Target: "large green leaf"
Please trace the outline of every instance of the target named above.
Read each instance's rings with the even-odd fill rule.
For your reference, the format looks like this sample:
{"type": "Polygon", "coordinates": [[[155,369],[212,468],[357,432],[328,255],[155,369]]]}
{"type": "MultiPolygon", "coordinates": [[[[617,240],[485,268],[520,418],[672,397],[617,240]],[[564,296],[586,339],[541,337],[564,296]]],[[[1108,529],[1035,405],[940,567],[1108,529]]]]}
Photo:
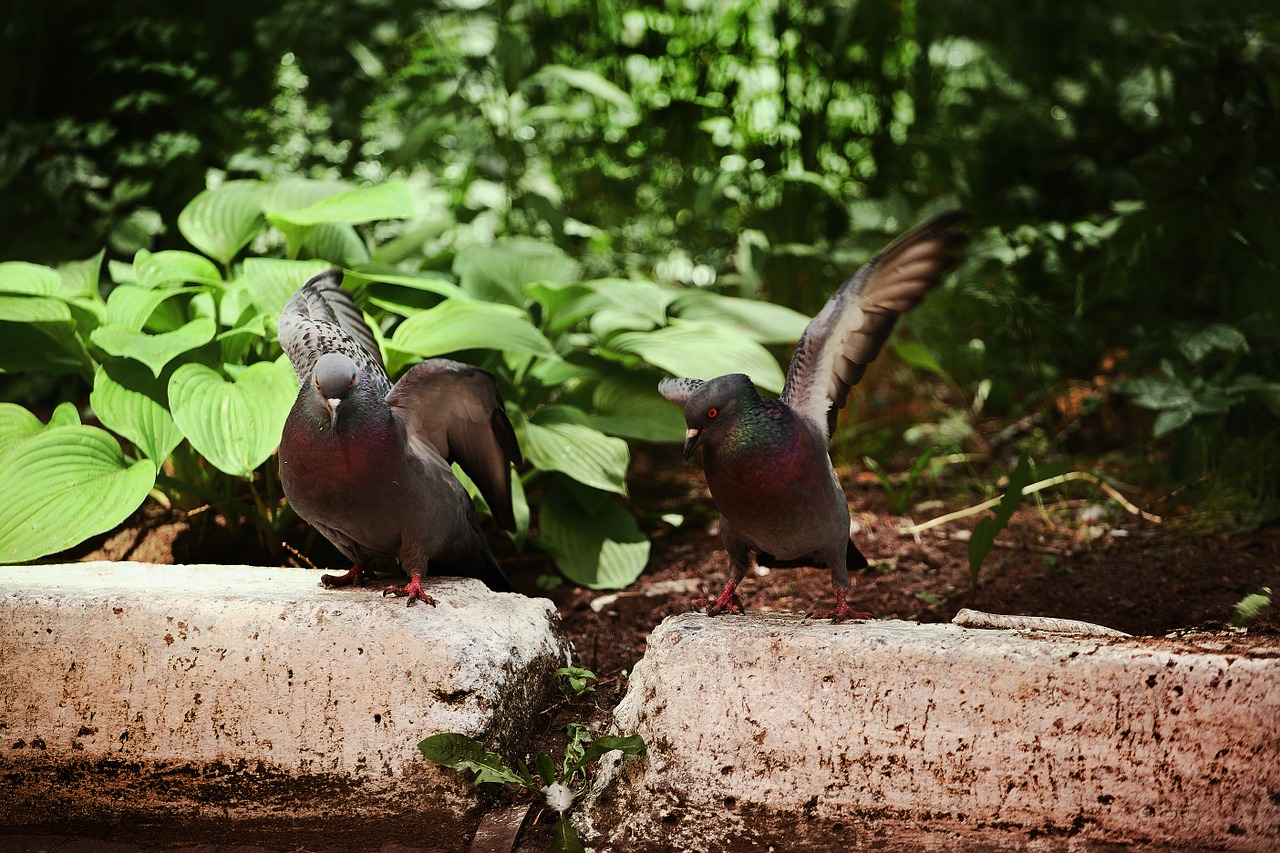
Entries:
{"type": "Polygon", "coordinates": [[[92,342],[106,352],[117,357],[134,359],[148,366],[157,378],[166,365],[179,355],[199,347],[212,340],[216,332],[216,323],[208,317],[198,317],[170,332],[151,334],[114,325],[105,325],[94,330],[91,336],[92,342]]]}
{"type": "Polygon", "coordinates": [[[314,226],[304,226],[308,229],[302,244],[306,256],[327,261],[333,266],[352,266],[368,262],[371,256],[368,246],[354,227],[347,223],[321,223],[314,226]]]}
{"type": "Polygon", "coordinates": [[[180,232],[196,248],[227,266],[235,255],[265,227],[266,221],[262,211],[264,201],[269,191],[269,185],[259,181],[229,181],[216,188],[203,191],[190,202],[179,215],[177,224],[180,232]]]}
{"type": "Polygon", "coordinates": [[[604,378],[597,386],[593,394],[593,410],[588,423],[604,432],[626,438],[658,442],[674,442],[683,440],[685,427],[682,410],[665,400],[657,391],[657,378],[645,371],[604,378]]]}
{"type": "Polygon", "coordinates": [[[465,291],[478,299],[489,301],[500,301],[518,305],[524,302],[524,286],[537,281],[567,282],[577,275],[578,264],[556,246],[528,239],[511,239],[489,246],[470,246],[459,252],[454,261],[453,271],[465,291]]]}
{"type": "Polygon", "coordinates": [[[492,782],[508,782],[527,787],[519,774],[507,767],[501,756],[486,750],[480,742],[460,733],[447,732],[430,736],[419,743],[418,748],[429,759],[441,765],[452,769],[469,771],[476,774],[474,780],[477,784],[492,782]]]}
{"type": "Polygon", "coordinates": [[[21,261],[7,261],[0,264],[0,293],[21,294],[40,296],[53,296],[59,291],[60,275],[50,267],[21,261]]]}
{"type": "Polygon", "coordinates": [[[0,370],[8,372],[36,371],[51,374],[77,372],[87,377],[92,375],[92,361],[78,332],[71,307],[60,298],[39,296],[15,296],[0,294],[0,370]]]}
{"type": "Polygon", "coordinates": [[[527,460],[539,470],[561,472],[585,485],[619,494],[626,494],[625,474],[629,460],[629,450],[625,441],[609,436],[583,424],[557,421],[538,423],[530,421],[525,424],[521,447],[527,460]]]}
{"type": "Polygon", "coordinates": [[[34,414],[22,406],[12,403],[0,403],[0,460],[6,455],[15,443],[40,432],[44,426],[34,414]]]}
{"type": "Polygon", "coordinates": [[[787,307],[763,301],[723,295],[705,291],[687,291],[672,305],[672,313],[687,321],[703,322],[727,327],[764,344],[782,344],[796,342],[803,333],[810,318],[787,307]]]}
{"type": "Polygon", "coordinates": [[[573,582],[592,589],[620,589],[630,584],[640,575],[648,561],[650,544],[639,528],[633,515],[619,502],[597,492],[594,500],[578,501],[565,488],[548,491],[542,502],[539,515],[539,544],[552,554],[559,569],[573,582]]]}
{"type": "Polygon", "coordinates": [[[91,426],[75,425],[52,427],[13,443],[0,460],[0,563],[15,563],[35,559],[67,548],[118,525],[141,504],[155,483],[156,467],[150,460],[127,461],[113,435],[91,426]]]}
{"type": "Polygon", "coordinates": [[[521,310],[509,305],[460,299],[450,299],[431,309],[417,313],[407,319],[398,327],[387,345],[390,350],[426,357],[472,349],[490,349],[526,353],[547,358],[558,358],[552,346],[521,310]]]}
{"type": "Polygon", "coordinates": [[[58,294],[66,299],[86,299],[98,303],[103,302],[99,288],[102,261],[106,250],[100,250],[97,255],[85,260],[69,261],[61,265],[58,270],[60,280],[58,294]]]}
{"type": "Polygon", "coordinates": [[[167,407],[167,389],[158,379],[136,362],[122,360],[113,363],[109,369],[99,365],[90,397],[90,404],[103,424],[131,441],[138,450],[159,465],[165,461],[183,438],[167,407]]]}
{"type": "Polygon", "coordinates": [[[268,458],[279,442],[284,423],[297,393],[298,385],[288,361],[254,363],[246,368],[235,382],[228,382],[219,373],[201,364],[186,364],[177,369],[169,380],[168,393],[174,421],[196,450],[218,469],[233,475],[248,477],[268,458]]]}
{"type": "Polygon", "coordinates": [[[359,187],[326,196],[305,207],[293,209],[276,209],[267,214],[273,224],[286,223],[297,226],[311,226],[323,223],[339,223],[358,224],[379,220],[410,218],[415,214],[412,193],[403,181],[389,181],[383,183],[359,187]]]}
{"type": "Polygon", "coordinates": [[[331,268],[332,264],[319,260],[291,260],[267,258],[246,258],[242,265],[238,280],[246,290],[253,305],[270,319],[273,326],[279,317],[287,300],[309,279],[331,268]]]}
{"type": "Polygon", "coordinates": [[[183,286],[164,287],[151,289],[131,284],[121,284],[114,288],[107,299],[106,323],[134,331],[141,330],[162,303],[177,295],[191,293],[194,289],[183,286]]]}
{"type": "Polygon", "coordinates": [[[144,249],[137,253],[134,260],[134,268],[137,285],[150,289],[190,283],[216,285],[222,283],[222,278],[216,266],[205,257],[192,253],[173,250],[153,253],[144,249]]]}
{"type": "Polygon", "coordinates": [[[784,383],[784,375],[776,360],[762,345],[739,332],[718,325],[685,323],[674,321],[669,326],[648,332],[624,332],[610,337],[604,344],[603,350],[636,356],[651,364],[675,375],[706,379],[730,373],[745,373],[760,387],[773,392],[781,391],[784,383]]]}

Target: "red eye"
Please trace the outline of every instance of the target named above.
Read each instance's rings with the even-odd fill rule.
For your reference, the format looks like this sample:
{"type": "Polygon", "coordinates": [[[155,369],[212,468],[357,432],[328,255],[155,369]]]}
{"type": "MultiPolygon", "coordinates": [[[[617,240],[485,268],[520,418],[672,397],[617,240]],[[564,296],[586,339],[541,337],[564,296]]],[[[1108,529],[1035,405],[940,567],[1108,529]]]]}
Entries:
{"type": "Polygon", "coordinates": [[[710,419],[714,419],[718,414],[717,408],[713,407],[707,411],[707,417],[710,419]]]}
{"type": "Polygon", "coordinates": [[[354,387],[355,379],[355,377],[352,377],[349,383],[349,389],[354,387]]]}

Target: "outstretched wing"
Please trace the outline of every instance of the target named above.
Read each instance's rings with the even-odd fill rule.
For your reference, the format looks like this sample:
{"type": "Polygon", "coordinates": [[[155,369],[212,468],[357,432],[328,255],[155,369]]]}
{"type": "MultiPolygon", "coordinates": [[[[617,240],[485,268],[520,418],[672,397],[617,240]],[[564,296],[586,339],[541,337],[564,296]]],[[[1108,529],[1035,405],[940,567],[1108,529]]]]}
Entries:
{"type": "Polygon", "coordinates": [[[660,380],[658,387],[659,393],[668,401],[677,405],[684,406],[688,399],[697,388],[704,384],[704,379],[683,378],[671,378],[660,380]]]}
{"type": "Polygon", "coordinates": [[[335,269],[317,275],[304,284],[287,302],[278,321],[278,337],[301,382],[307,381],[317,360],[326,353],[337,352],[350,356],[361,370],[381,380],[383,395],[390,387],[376,341],[362,314],[346,291],[341,288],[342,271],[335,269]]]}
{"type": "Polygon", "coordinates": [[[494,377],[484,369],[437,357],[415,365],[401,377],[387,397],[393,416],[404,425],[409,452],[416,454],[436,453],[451,463],[456,461],[478,488],[494,517],[505,530],[514,531],[516,526],[511,499],[511,464],[521,465],[522,458],[513,428],[504,411],[494,377]]]}
{"type": "Polygon", "coordinates": [[[833,295],[807,326],[790,365],[781,400],[819,429],[829,439],[839,410],[845,405],[850,389],[859,381],[888,338],[899,315],[914,307],[956,261],[949,251],[963,242],[963,236],[952,229],[966,216],[961,210],[941,214],[907,233],[859,269],[833,295]]]}

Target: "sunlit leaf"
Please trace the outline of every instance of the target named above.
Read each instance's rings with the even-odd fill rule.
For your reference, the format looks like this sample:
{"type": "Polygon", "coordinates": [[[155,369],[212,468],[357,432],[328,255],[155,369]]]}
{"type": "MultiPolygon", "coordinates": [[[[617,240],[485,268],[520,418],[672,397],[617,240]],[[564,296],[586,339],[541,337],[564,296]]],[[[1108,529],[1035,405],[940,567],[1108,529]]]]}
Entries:
{"type": "Polygon", "coordinates": [[[735,331],[716,325],[673,322],[670,326],[647,332],[626,332],[615,335],[604,342],[604,349],[635,356],[674,375],[706,379],[730,373],[746,373],[757,386],[772,392],[780,392],[784,383],[784,375],[775,358],[760,344],[735,331]]]}
{"type": "Polygon", "coordinates": [[[579,423],[557,422],[540,423],[528,422],[525,426],[521,447],[527,460],[537,468],[544,471],[559,471],[585,485],[619,494],[626,494],[625,474],[629,459],[629,451],[626,442],[579,423]]]}
{"type": "Polygon", "coordinates": [[[562,282],[571,280],[577,273],[577,263],[556,246],[532,240],[513,239],[500,242],[492,246],[470,246],[458,253],[453,265],[453,271],[464,291],[480,300],[506,302],[518,305],[524,302],[523,289],[525,285],[540,281],[562,282]]]}
{"type": "Polygon", "coordinates": [[[225,265],[267,225],[262,208],[270,186],[260,181],[228,181],[217,188],[202,191],[180,212],[177,223],[180,232],[194,247],[225,265]]]}
{"type": "Polygon", "coordinates": [[[550,343],[519,309],[508,305],[451,298],[432,309],[413,314],[398,327],[388,343],[389,350],[419,356],[428,357],[472,349],[492,349],[527,353],[548,358],[558,357],[550,343]]]}
{"type": "Polygon", "coordinates": [[[65,549],[121,523],[143,502],[155,482],[156,467],[149,459],[128,462],[114,437],[97,427],[74,425],[49,428],[12,443],[0,461],[0,563],[16,563],[35,559],[65,549]]]}
{"type": "Polygon", "coordinates": [[[199,347],[212,340],[216,331],[216,323],[208,317],[198,317],[170,332],[151,334],[114,325],[104,325],[94,330],[91,336],[92,342],[110,355],[133,359],[146,365],[157,378],[168,363],[183,353],[199,347]]]}
{"type": "Polygon", "coordinates": [[[0,293],[32,295],[37,296],[54,296],[58,292],[61,280],[57,271],[47,266],[19,261],[0,262],[0,293]]]}
{"type": "Polygon", "coordinates": [[[763,301],[723,295],[705,291],[690,291],[679,298],[672,307],[672,312],[683,319],[726,326],[763,344],[784,344],[798,341],[810,319],[804,315],[787,307],[763,301]]]}
{"type": "Polygon", "coordinates": [[[110,370],[99,365],[89,403],[103,424],[129,440],[139,451],[158,465],[164,462],[183,438],[167,408],[167,394],[165,386],[142,366],[130,361],[120,361],[111,365],[110,370]]]}
{"type": "Polygon", "coordinates": [[[598,498],[588,510],[565,489],[548,492],[540,506],[538,543],[552,554],[560,571],[573,582],[592,589],[620,589],[629,585],[640,575],[648,561],[650,542],[638,526],[634,517],[620,502],[597,492],[598,498]]]}
{"type": "Polygon", "coordinates": [[[233,383],[205,365],[192,363],[180,366],[169,380],[168,393],[174,421],[196,450],[218,469],[236,476],[249,477],[270,455],[279,443],[284,423],[298,390],[296,379],[287,361],[255,363],[246,368],[233,383]]]}
{"type": "Polygon", "coordinates": [[[153,289],[190,283],[197,284],[221,284],[222,278],[216,266],[205,257],[193,253],[178,251],[165,251],[153,253],[141,249],[134,258],[134,269],[138,286],[153,289]]]}

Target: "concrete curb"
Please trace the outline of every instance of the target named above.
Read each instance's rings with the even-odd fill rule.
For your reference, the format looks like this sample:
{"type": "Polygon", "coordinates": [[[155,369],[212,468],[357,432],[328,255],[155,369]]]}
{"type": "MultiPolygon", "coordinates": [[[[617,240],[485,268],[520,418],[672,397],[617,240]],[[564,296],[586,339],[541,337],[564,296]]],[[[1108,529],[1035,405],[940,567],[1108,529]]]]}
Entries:
{"type": "Polygon", "coordinates": [[[301,569],[86,563],[0,568],[0,771],[8,784],[0,794],[0,826],[47,827],[106,820],[185,821],[193,825],[279,828],[323,817],[325,827],[371,826],[380,845],[403,823],[419,844],[439,835],[439,847],[453,850],[466,835],[465,821],[477,804],[475,790],[420,756],[415,745],[429,734],[453,730],[482,737],[495,749],[520,749],[537,714],[554,693],[553,669],[569,662],[567,643],[557,630],[558,616],[549,601],[491,592],[476,580],[432,579],[427,587],[440,606],[406,607],[403,600],[382,598],[376,589],[323,590],[316,572],[301,569]]]}
{"type": "Polygon", "coordinates": [[[1214,647],[1170,640],[1080,637],[897,622],[831,624],[778,613],[716,618],[688,613],[665,620],[653,633],[615,718],[618,731],[644,736],[647,755],[603,767],[582,824],[600,849],[708,851],[787,848],[799,837],[811,851],[864,849],[975,850],[1010,849],[1272,850],[1280,847],[1280,644],[1244,653],[1225,641],[1214,647]]]}

